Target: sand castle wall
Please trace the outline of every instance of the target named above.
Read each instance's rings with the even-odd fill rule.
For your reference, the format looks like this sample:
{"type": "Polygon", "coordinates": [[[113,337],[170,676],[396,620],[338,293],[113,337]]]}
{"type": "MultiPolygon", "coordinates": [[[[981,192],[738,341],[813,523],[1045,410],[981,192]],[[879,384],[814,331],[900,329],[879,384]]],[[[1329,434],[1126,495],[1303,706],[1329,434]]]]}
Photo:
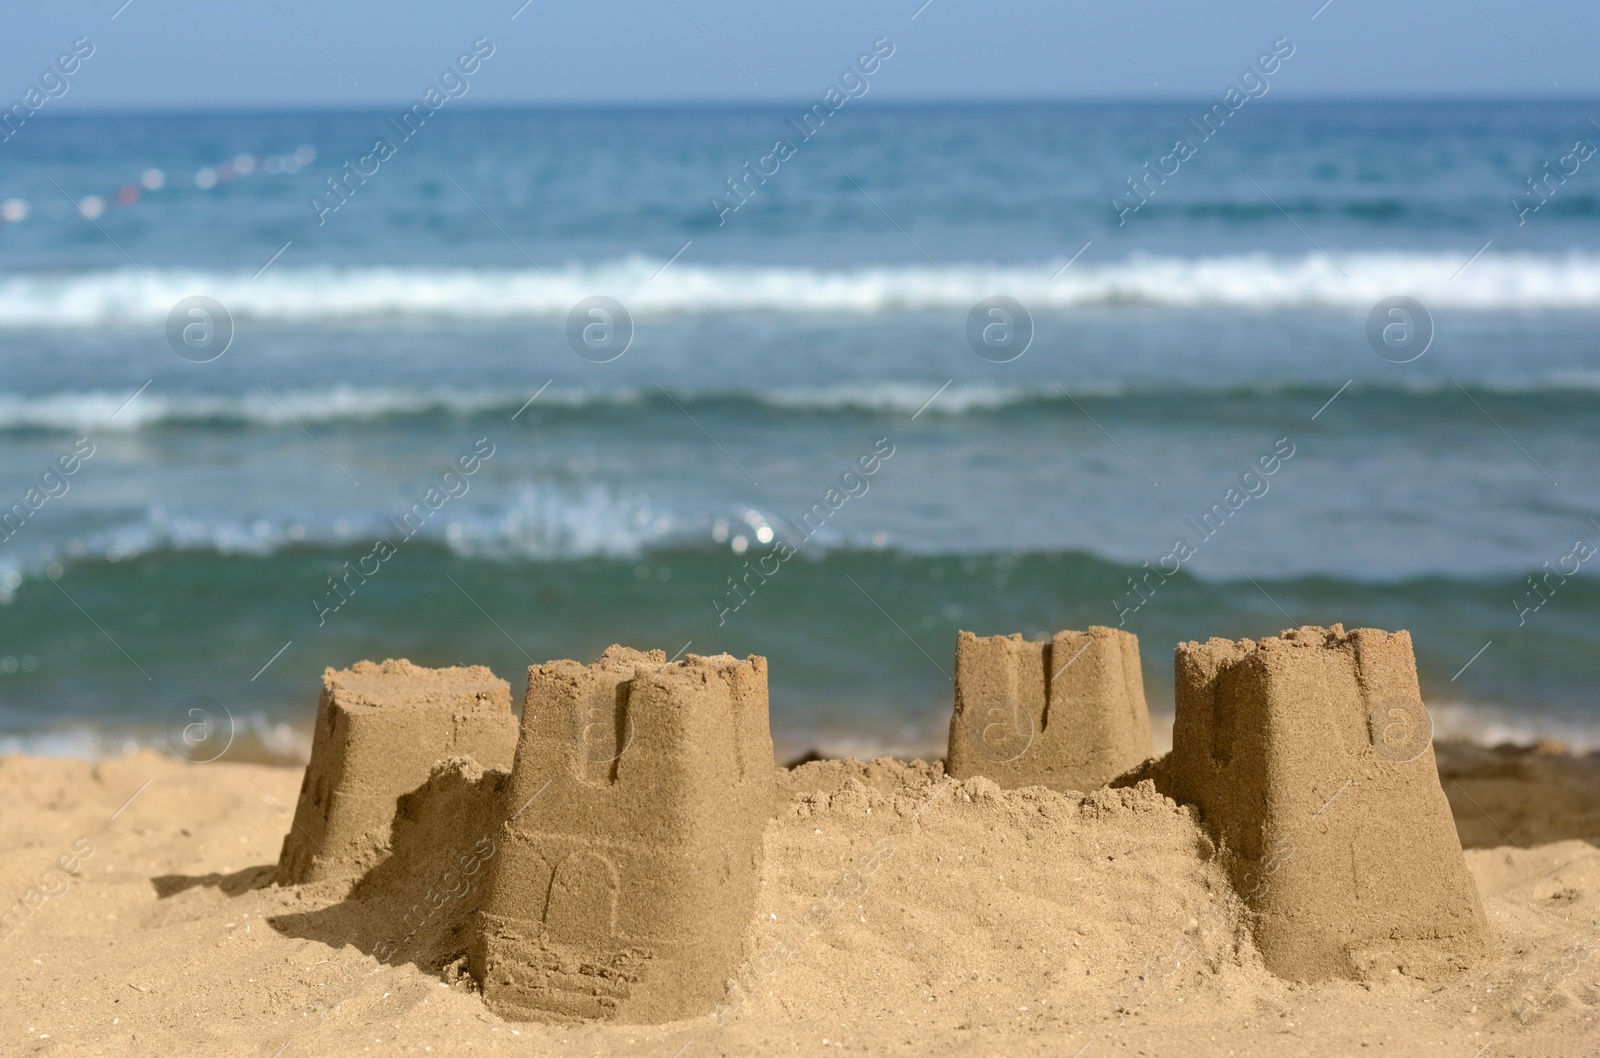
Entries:
{"type": "Polygon", "coordinates": [[[1176,650],[1176,714],[1170,772],[1177,799],[1195,804],[1233,856],[1234,883],[1255,913],[1255,937],[1269,970],[1296,981],[1359,975],[1396,967],[1424,975],[1471,958],[1483,949],[1487,927],[1477,891],[1467,873],[1448,802],[1441,791],[1408,633],[1361,629],[1348,633],[1339,627],[1303,628],[1256,642],[1222,640],[1181,644],[1176,650]]]}
{"type": "Polygon", "coordinates": [[[771,814],[775,771],[769,727],[765,658],[696,657],[667,665],[664,655],[612,647],[591,667],[563,660],[530,669],[522,732],[498,845],[469,959],[491,1009],[512,1019],[596,1018],[651,1023],[705,1013],[721,1000],[739,959],[759,880],[764,828],[771,814]]]}
{"type": "Polygon", "coordinates": [[[959,633],[955,660],[955,706],[950,729],[947,769],[958,779],[983,775],[1005,788],[1040,785],[1059,790],[1094,790],[1153,754],[1137,639],[1127,632],[1096,626],[1086,631],[1060,631],[1047,643],[1025,641],[1021,635],[979,637],[964,631],[959,633]]]}
{"type": "Polygon", "coordinates": [[[438,760],[465,755],[486,768],[510,768],[515,751],[518,724],[510,709],[509,685],[484,667],[423,668],[404,660],[388,660],[379,665],[365,660],[346,670],[326,669],[316,719],[311,760],[302,783],[292,826],[282,845],[278,878],[284,885],[333,880],[355,881],[384,858],[399,797],[427,783],[438,760]]]}

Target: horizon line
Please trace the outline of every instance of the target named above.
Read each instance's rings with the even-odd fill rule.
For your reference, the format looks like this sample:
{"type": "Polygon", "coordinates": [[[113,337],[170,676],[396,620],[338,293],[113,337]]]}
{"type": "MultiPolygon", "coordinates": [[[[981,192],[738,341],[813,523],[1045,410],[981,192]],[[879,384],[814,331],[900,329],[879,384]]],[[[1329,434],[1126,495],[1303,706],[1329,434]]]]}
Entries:
{"type": "MultiPolygon", "coordinates": [[[[1252,99],[1255,105],[1472,104],[1600,103],[1600,90],[1587,94],[1532,91],[1511,93],[1451,92],[1356,92],[1295,93],[1252,99]]],[[[856,100],[856,107],[890,109],[1026,106],[1153,106],[1192,105],[1214,99],[1219,93],[1144,93],[1136,95],[999,95],[984,97],[929,97],[856,100]]],[[[143,117],[248,114],[319,114],[384,112],[417,103],[413,98],[339,105],[270,102],[204,105],[137,104],[119,107],[74,106],[53,108],[49,117],[143,117]]],[[[584,111],[761,110],[805,106],[815,99],[774,97],[760,100],[697,99],[665,100],[655,99],[494,101],[485,103],[456,101],[450,110],[480,113],[515,111],[584,111]]]]}

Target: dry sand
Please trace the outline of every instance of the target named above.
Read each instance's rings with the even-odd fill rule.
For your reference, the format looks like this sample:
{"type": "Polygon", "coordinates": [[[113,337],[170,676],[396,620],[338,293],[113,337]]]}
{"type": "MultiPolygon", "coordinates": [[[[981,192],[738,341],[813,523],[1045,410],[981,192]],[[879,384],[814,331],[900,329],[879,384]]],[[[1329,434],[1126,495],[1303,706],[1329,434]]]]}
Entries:
{"type": "Polygon", "coordinates": [[[1600,1043],[1600,757],[1440,745],[1440,770],[1488,916],[1491,954],[1479,965],[1453,976],[1292,985],[1267,973],[1211,844],[1192,814],[1143,785],[1080,796],[946,779],[937,764],[817,762],[780,774],[780,809],[765,835],[766,859],[739,981],[719,1014],[654,1027],[509,1023],[489,1012],[463,968],[471,914],[494,850],[470,824],[504,788],[504,774],[458,760],[435,773],[428,796],[403,803],[393,845],[428,852],[387,874],[380,865],[344,900],[333,883],[278,887],[274,869],[303,775],[300,769],[177,761],[145,753],[94,763],[14,757],[0,760],[0,884],[6,900],[37,905],[0,933],[10,1001],[0,1016],[0,1054],[213,1055],[470,1054],[699,1056],[716,1054],[1275,1055],[1597,1055],[1600,1043]],[[430,858],[462,866],[462,883],[447,890],[426,866],[430,858]],[[387,939],[388,963],[363,954],[387,939]],[[431,890],[425,915],[404,917],[431,890]]]}

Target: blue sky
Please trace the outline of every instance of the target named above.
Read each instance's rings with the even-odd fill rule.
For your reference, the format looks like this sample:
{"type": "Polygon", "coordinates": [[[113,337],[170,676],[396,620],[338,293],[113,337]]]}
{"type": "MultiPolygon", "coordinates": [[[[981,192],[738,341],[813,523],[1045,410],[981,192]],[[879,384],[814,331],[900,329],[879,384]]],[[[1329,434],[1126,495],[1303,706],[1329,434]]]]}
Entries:
{"type": "Polygon", "coordinates": [[[52,109],[185,109],[231,107],[347,107],[394,104],[417,96],[470,40],[487,35],[497,49],[469,90],[475,104],[530,104],[796,100],[816,96],[872,39],[887,35],[897,50],[870,90],[875,100],[1214,96],[1275,38],[1289,37],[1297,53],[1272,86],[1278,98],[1342,95],[1592,95],[1600,93],[1600,70],[1591,57],[1600,33],[1600,5],[1557,0],[1535,6],[1497,0],[1283,0],[1132,0],[929,1],[837,0],[785,3],[763,0],[587,0],[577,3],[524,0],[353,0],[335,5],[304,0],[81,0],[29,7],[24,18],[14,0],[0,48],[0,100],[17,98],[73,39],[87,35],[96,49],[52,109]]]}

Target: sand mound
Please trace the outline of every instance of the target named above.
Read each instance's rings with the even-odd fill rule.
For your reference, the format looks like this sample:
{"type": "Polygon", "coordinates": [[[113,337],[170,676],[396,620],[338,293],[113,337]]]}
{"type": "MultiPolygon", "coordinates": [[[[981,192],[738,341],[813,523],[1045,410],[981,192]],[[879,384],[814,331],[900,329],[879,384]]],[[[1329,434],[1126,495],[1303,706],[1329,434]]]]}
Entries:
{"type": "Polygon", "coordinates": [[[780,805],[798,795],[807,794],[834,794],[848,782],[861,783],[882,793],[890,793],[902,787],[923,785],[944,780],[945,774],[942,762],[905,761],[884,757],[865,763],[853,760],[823,760],[811,761],[789,768],[779,768],[777,778],[780,805]]]}
{"type": "MultiPolygon", "coordinates": [[[[1006,792],[989,779],[918,781],[890,791],[847,776],[835,791],[797,794],[769,829],[761,898],[729,1009],[765,1019],[798,1009],[840,1011],[854,1020],[885,1016],[937,1030],[1069,1026],[1091,1005],[1112,1021],[1143,1007],[1156,992],[1159,962],[1180,954],[1184,978],[1241,977],[1259,966],[1231,889],[1193,812],[1156,793],[1152,785],[1080,795],[1033,788],[1006,792]]],[[[885,766],[832,761],[829,771],[884,774],[885,766]]]]}

